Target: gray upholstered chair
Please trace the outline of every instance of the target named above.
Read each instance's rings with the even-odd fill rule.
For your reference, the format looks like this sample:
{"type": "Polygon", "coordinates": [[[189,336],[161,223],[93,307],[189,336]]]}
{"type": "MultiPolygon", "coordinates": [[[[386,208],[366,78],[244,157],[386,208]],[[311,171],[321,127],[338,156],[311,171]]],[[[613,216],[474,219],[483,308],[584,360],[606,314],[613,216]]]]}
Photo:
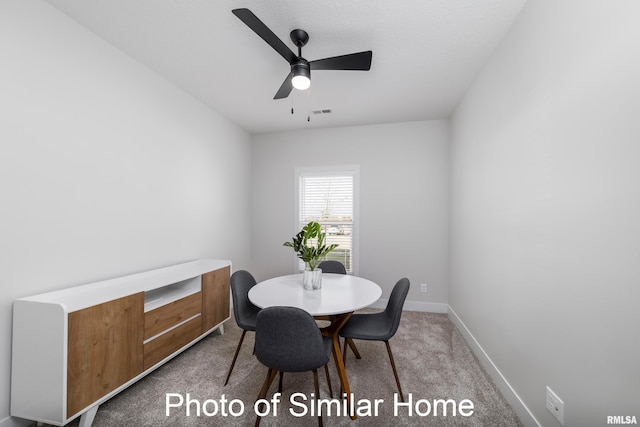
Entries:
{"type": "Polygon", "coordinates": [[[321,262],[318,266],[318,268],[322,269],[323,273],[328,273],[347,274],[345,266],[340,261],[332,260],[326,260],[321,262]]]}
{"type": "MultiPolygon", "coordinates": [[[[353,339],[381,341],[385,342],[391,364],[400,396],[404,403],[404,398],[391,349],[389,339],[395,335],[399,325],[403,307],[406,298],[411,284],[407,278],[402,278],[397,282],[392,291],[385,310],[378,313],[370,313],[354,314],[347,322],[340,332],[340,336],[345,338],[343,357],[343,361],[346,365],[347,344],[353,344],[353,339]]],[[[354,345],[350,345],[357,359],[362,358],[354,345]]]]}
{"type": "MultiPolygon", "coordinates": [[[[313,371],[316,398],[320,397],[317,369],[324,366],[331,398],[332,397],[331,384],[327,365],[330,359],[332,347],[332,343],[330,338],[322,336],[312,316],[304,310],[298,308],[277,306],[263,309],[257,314],[255,354],[258,360],[268,368],[266,379],[260,391],[258,399],[263,399],[278,372],[298,372],[313,371]]],[[[318,416],[318,422],[322,427],[322,417],[318,416]]],[[[260,422],[259,415],[256,420],[256,427],[260,422]]]]}
{"type": "Polygon", "coordinates": [[[243,331],[230,367],[224,385],[228,383],[230,377],[237,359],[240,350],[247,331],[255,331],[257,315],[260,309],[249,301],[248,294],[249,290],[257,283],[254,278],[247,270],[240,270],[233,273],[230,278],[230,284],[232,295],[234,316],[237,324],[243,331]]]}

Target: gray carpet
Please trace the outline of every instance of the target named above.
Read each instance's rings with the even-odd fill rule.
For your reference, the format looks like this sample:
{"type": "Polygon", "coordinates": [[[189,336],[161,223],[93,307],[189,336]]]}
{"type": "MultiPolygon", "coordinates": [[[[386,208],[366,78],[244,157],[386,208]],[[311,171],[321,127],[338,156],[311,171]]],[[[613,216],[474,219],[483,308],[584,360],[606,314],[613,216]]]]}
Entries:
{"type": "MultiPolygon", "coordinates": [[[[522,425],[515,413],[481,367],[458,331],[444,314],[408,312],[403,313],[398,333],[390,341],[406,399],[411,394],[414,405],[418,400],[422,400],[417,409],[425,414],[431,405],[431,412],[420,417],[415,411],[409,416],[407,407],[399,407],[398,415],[394,416],[394,395],[396,388],[384,343],[378,342],[355,341],[363,358],[358,361],[349,351],[347,363],[347,372],[356,401],[362,399],[361,409],[369,402],[373,407],[375,399],[383,399],[377,415],[364,416],[352,421],[348,416],[336,415],[334,405],[332,416],[324,415],[324,426],[375,426],[402,425],[514,427],[522,425]],[[442,415],[442,404],[438,408],[438,415],[433,415],[434,399],[452,399],[458,403],[468,398],[474,406],[472,415],[465,417],[458,412],[454,417],[451,404],[447,405],[447,415],[442,415]]],[[[182,426],[227,425],[250,426],[255,422],[254,402],[267,371],[252,354],[254,334],[248,332],[229,384],[223,387],[225,377],[241,332],[232,319],[225,324],[225,335],[215,332],[182,354],[100,406],[93,425],[97,427],[116,426],[182,426]],[[229,402],[234,399],[244,402],[244,410],[242,416],[233,416],[230,411],[239,412],[241,405],[237,401],[224,417],[219,411],[216,416],[196,415],[196,404],[191,404],[191,413],[188,417],[184,407],[171,409],[169,417],[165,415],[166,393],[176,393],[203,403],[209,398],[219,403],[223,394],[229,402]]],[[[283,395],[278,406],[278,416],[266,415],[262,420],[262,426],[317,426],[317,418],[309,416],[294,417],[289,410],[300,413],[304,407],[310,410],[310,403],[297,398],[298,407],[290,402],[291,393],[302,392],[310,399],[313,392],[313,377],[311,373],[285,374],[283,395]]],[[[324,373],[319,370],[321,399],[328,399],[328,390],[324,373]]],[[[331,367],[334,395],[338,393],[339,381],[332,362],[331,367]]],[[[210,414],[215,408],[210,401],[205,408],[210,414]]],[[[269,392],[269,397],[277,390],[277,379],[269,392]]]]}

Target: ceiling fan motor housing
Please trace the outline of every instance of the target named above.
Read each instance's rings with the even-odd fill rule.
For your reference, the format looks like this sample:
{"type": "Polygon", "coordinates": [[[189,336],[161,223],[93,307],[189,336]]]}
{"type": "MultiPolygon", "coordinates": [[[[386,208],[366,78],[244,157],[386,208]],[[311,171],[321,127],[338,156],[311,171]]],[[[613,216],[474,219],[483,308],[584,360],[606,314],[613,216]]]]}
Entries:
{"type": "Polygon", "coordinates": [[[291,69],[292,75],[297,76],[295,75],[305,76],[310,79],[310,66],[308,61],[300,56],[299,60],[291,64],[291,69]]]}

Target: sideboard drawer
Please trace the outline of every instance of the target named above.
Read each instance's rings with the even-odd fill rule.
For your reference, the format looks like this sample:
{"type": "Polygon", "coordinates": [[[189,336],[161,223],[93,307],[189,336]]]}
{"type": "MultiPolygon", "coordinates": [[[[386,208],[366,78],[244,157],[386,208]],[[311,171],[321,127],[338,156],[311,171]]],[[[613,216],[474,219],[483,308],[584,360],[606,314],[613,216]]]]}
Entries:
{"type": "Polygon", "coordinates": [[[145,313],[144,318],[144,339],[146,340],[195,315],[202,312],[202,296],[201,292],[198,292],[145,313]]]}
{"type": "Polygon", "coordinates": [[[202,319],[200,314],[181,325],[172,329],[148,342],[144,344],[144,370],[148,369],[185,345],[192,341],[200,335],[202,331],[202,319]]]}

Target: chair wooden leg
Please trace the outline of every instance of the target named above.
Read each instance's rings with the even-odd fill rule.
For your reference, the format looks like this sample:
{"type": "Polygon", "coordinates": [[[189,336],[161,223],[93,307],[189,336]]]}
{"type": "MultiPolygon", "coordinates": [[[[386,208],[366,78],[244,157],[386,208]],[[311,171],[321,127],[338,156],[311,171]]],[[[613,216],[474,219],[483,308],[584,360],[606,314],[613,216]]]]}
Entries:
{"type": "Polygon", "coordinates": [[[282,393],[283,385],[283,371],[279,371],[279,379],[278,392],[281,393],[282,393]]]}
{"type": "Polygon", "coordinates": [[[236,350],[231,364],[224,384],[226,386],[229,380],[230,376],[232,372],[238,356],[240,350],[247,331],[243,330],[241,337],[236,350]]]}
{"type": "MultiPolygon", "coordinates": [[[[267,376],[259,393],[257,400],[264,399],[269,388],[275,377],[278,372],[268,367],[267,376]]],[[[260,423],[262,417],[258,416],[256,418],[255,427],[258,427],[260,423]]],[[[259,410],[262,411],[262,406],[259,410]]]]}
{"type": "Polygon", "coordinates": [[[404,402],[404,398],[399,379],[396,368],[390,345],[388,340],[385,340],[385,343],[392,367],[395,379],[401,399],[402,402],[404,402]]]}
{"type": "Polygon", "coordinates": [[[330,397],[333,398],[332,387],[329,371],[328,364],[326,364],[324,365],[325,373],[328,385],[330,397]]]}
{"type": "MultiPolygon", "coordinates": [[[[319,394],[320,396],[319,389],[319,385],[317,369],[314,369],[313,371],[314,383],[316,399],[319,399],[319,394]]],[[[319,427],[323,427],[323,422],[321,414],[319,414],[318,417],[318,421],[319,427]]]]}

